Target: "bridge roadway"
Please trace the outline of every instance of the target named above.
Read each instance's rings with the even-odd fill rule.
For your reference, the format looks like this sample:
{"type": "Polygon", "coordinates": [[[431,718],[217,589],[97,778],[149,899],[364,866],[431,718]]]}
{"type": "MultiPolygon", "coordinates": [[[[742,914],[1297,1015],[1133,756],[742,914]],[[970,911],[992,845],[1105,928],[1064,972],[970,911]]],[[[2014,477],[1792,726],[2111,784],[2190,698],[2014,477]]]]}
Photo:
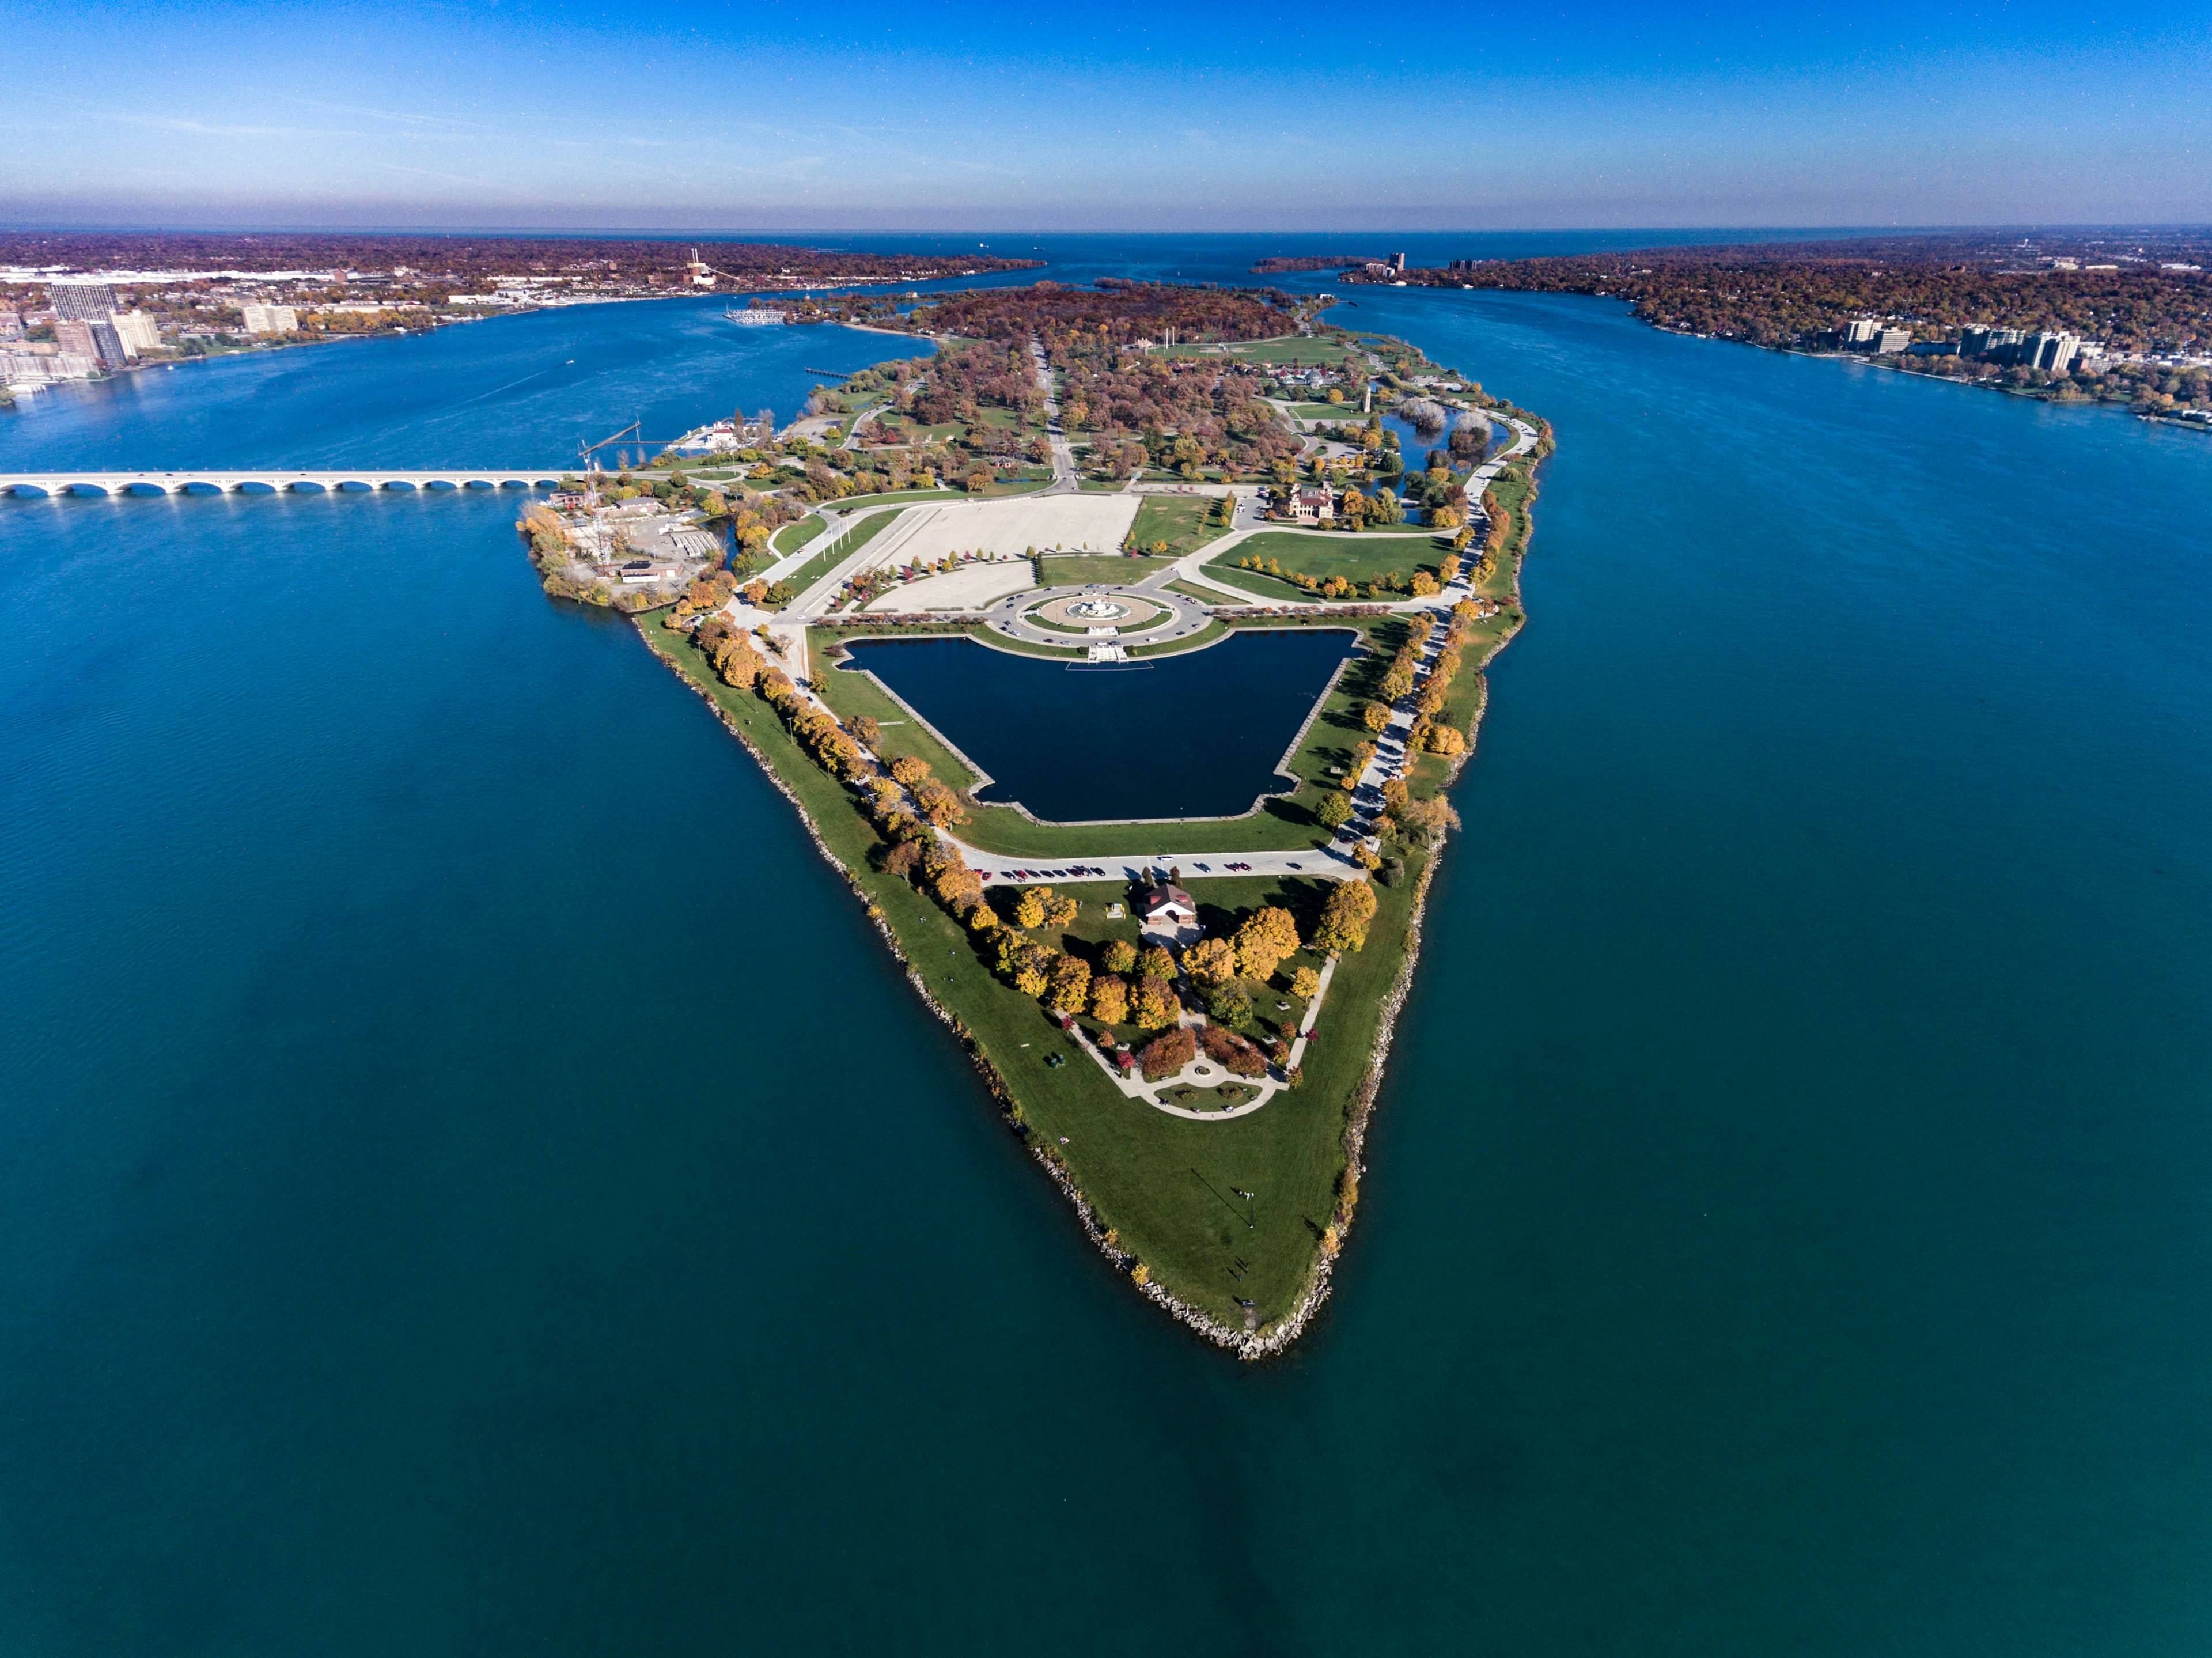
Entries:
{"type": "Polygon", "coordinates": [[[179,494],[196,491],[335,493],[380,489],[537,489],[557,487],[558,476],[541,469],[464,468],[422,471],[276,471],[217,469],[129,472],[63,472],[0,474],[0,495],[49,496],[69,495],[179,494]]]}

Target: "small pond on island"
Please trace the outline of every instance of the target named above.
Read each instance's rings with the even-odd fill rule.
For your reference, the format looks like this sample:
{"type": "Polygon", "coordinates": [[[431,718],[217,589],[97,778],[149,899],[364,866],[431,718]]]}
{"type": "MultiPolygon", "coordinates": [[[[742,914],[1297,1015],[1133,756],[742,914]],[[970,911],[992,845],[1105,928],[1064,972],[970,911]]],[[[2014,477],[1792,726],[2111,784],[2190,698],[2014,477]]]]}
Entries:
{"type": "Polygon", "coordinates": [[[850,646],[854,671],[869,670],[995,780],[976,795],[987,804],[1020,803],[1037,817],[1052,821],[1234,816],[1288,786],[1274,770],[1339,664],[1357,652],[1358,635],[1347,629],[1243,630],[1216,645],[1182,655],[1108,668],[1017,655],[962,638],[866,641],[850,646]]]}

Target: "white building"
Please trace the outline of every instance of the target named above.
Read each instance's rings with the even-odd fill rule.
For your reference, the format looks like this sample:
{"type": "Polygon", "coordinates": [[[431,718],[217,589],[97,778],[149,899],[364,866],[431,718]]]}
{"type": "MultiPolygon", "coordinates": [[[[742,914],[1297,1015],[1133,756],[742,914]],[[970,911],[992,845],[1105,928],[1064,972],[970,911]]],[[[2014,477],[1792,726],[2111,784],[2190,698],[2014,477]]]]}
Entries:
{"type": "Polygon", "coordinates": [[[243,307],[245,331],[257,335],[289,332],[296,331],[298,325],[296,310],[291,307],[249,303],[243,307]]]}
{"type": "Polygon", "coordinates": [[[115,314],[112,319],[127,352],[133,355],[161,349],[161,343],[158,328],[153,317],[139,310],[115,314]]]}

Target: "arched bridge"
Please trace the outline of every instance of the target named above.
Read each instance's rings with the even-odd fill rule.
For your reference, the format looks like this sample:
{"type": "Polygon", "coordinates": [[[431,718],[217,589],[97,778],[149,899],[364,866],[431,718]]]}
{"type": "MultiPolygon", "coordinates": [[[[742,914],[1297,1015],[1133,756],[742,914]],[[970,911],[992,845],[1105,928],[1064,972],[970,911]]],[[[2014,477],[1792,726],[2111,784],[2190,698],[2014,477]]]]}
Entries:
{"type": "Polygon", "coordinates": [[[552,488],[558,485],[557,477],[536,469],[447,469],[427,471],[235,471],[222,470],[125,472],[62,472],[0,474],[0,495],[35,496],[201,493],[354,492],[376,489],[422,490],[552,488]]]}

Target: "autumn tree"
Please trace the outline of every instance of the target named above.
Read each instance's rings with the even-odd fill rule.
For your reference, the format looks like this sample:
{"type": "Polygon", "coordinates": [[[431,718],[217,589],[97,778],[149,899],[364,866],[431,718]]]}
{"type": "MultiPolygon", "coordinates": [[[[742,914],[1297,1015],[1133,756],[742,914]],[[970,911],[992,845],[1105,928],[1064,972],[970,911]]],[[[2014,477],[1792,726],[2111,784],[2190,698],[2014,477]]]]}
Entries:
{"type": "Polygon", "coordinates": [[[1322,918],[1312,941],[1316,949],[1328,950],[1359,950],[1364,947],[1368,927],[1376,908],[1376,896],[1366,881],[1347,880],[1336,884],[1324,904],[1322,918]]]}
{"type": "Polygon", "coordinates": [[[981,902],[983,890],[980,874],[962,865],[946,870],[935,879],[934,890],[939,901],[957,914],[981,902]]]}
{"type": "Polygon", "coordinates": [[[1044,925],[1047,914],[1047,904],[1052,895],[1049,888],[1031,888],[1024,891],[1016,904],[1013,913],[1015,925],[1024,929],[1035,929],[1044,925]]]}
{"type": "Polygon", "coordinates": [[[1160,1029],[1176,1023],[1181,1014],[1181,1004],[1166,979],[1148,975],[1139,980],[1129,1007],[1131,1020],[1145,1029],[1160,1029]]]}
{"type": "Polygon", "coordinates": [[[1048,890],[1045,905],[1045,918],[1047,924],[1055,928],[1064,929],[1074,925],[1079,911],[1079,902],[1070,895],[1052,896],[1048,890]]]}
{"type": "Polygon", "coordinates": [[[1361,715],[1362,723],[1368,731],[1379,733],[1388,726],[1391,718],[1391,709],[1382,702],[1370,701],[1364,706],[1361,715]]]}
{"type": "Polygon", "coordinates": [[[1197,1043],[1193,1031],[1179,1027],[1164,1032],[1139,1051],[1137,1057],[1139,1069],[1147,1081],[1158,1081],[1177,1072],[1195,1058],[1197,1043]]]}
{"type": "Polygon", "coordinates": [[[1319,991],[1319,975],[1312,967],[1302,965],[1293,972],[1291,986],[1291,995],[1302,1000],[1310,1001],[1319,991]]]}
{"type": "Polygon", "coordinates": [[[1316,810],[1317,819],[1323,827],[1334,829],[1349,822],[1354,813],[1351,798],[1343,792],[1332,789],[1324,795],[1316,810]]]}
{"type": "Polygon", "coordinates": [[[925,780],[915,791],[916,803],[923,816],[939,828],[949,828],[966,822],[967,814],[957,794],[940,782],[933,779],[925,780]]]}
{"type": "Polygon", "coordinates": [[[903,879],[911,879],[915,869],[921,860],[921,847],[916,841],[906,841],[893,845],[884,857],[883,866],[886,872],[903,879]]]}
{"type": "Polygon", "coordinates": [[[1263,983],[1273,976],[1283,958],[1296,952],[1301,947],[1293,917],[1288,910],[1273,905],[1261,908],[1242,925],[1234,938],[1237,968],[1244,976],[1263,983]]]}
{"type": "Polygon", "coordinates": [[[1233,976],[1237,969],[1236,954],[1228,939],[1207,938],[1193,945],[1183,953],[1182,968],[1194,984],[1202,990],[1218,987],[1233,976]]]}
{"type": "Polygon", "coordinates": [[[1140,970],[1143,975],[1171,982],[1177,975],[1176,963],[1170,951],[1163,945],[1152,945],[1142,952],[1140,970]]]}
{"type": "Polygon", "coordinates": [[[1443,840],[1447,831],[1458,827],[1461,821],[1448,800],[1440,796],[1425,800],[1409,800],[1392,808],[1391,818],[1399,833],[1412,844],[1431,846],[1443,840]]]}
{"type": "Polygon", "coordinates": [[[1091,984],[1091,1011],[1095,1017],[1106,1023],[1117,1024],[1126,1022],[1128,1013],[1127,985],[1123,978],[1109,974],[1094,976],[1091,984]]]}
{"type": "Polygon", "coordinates": [[[1101,964],[1107,973],[1126,975],[1133,970],[1137,964],[1138,954],[1135,945],[1127,939],[1115,938],[1107,942],[1101,951],[1101,964]]]}
{"type": "Polygon", "coordinates": [[[1082,1012],[1089,999],[1092,978],[1091,966],[1078,956],[1062,955],[1052,964],[1047,1004],[1056,1011],[1071,1014],[1082,1012]]]}
{"type": "Polygon", "coordinates": [[[931,775],[931,768],[927,762],[914,756],[902,756],[894,759],[890,765],[891,774],[902,784],[912,789],[931,775]]]}

